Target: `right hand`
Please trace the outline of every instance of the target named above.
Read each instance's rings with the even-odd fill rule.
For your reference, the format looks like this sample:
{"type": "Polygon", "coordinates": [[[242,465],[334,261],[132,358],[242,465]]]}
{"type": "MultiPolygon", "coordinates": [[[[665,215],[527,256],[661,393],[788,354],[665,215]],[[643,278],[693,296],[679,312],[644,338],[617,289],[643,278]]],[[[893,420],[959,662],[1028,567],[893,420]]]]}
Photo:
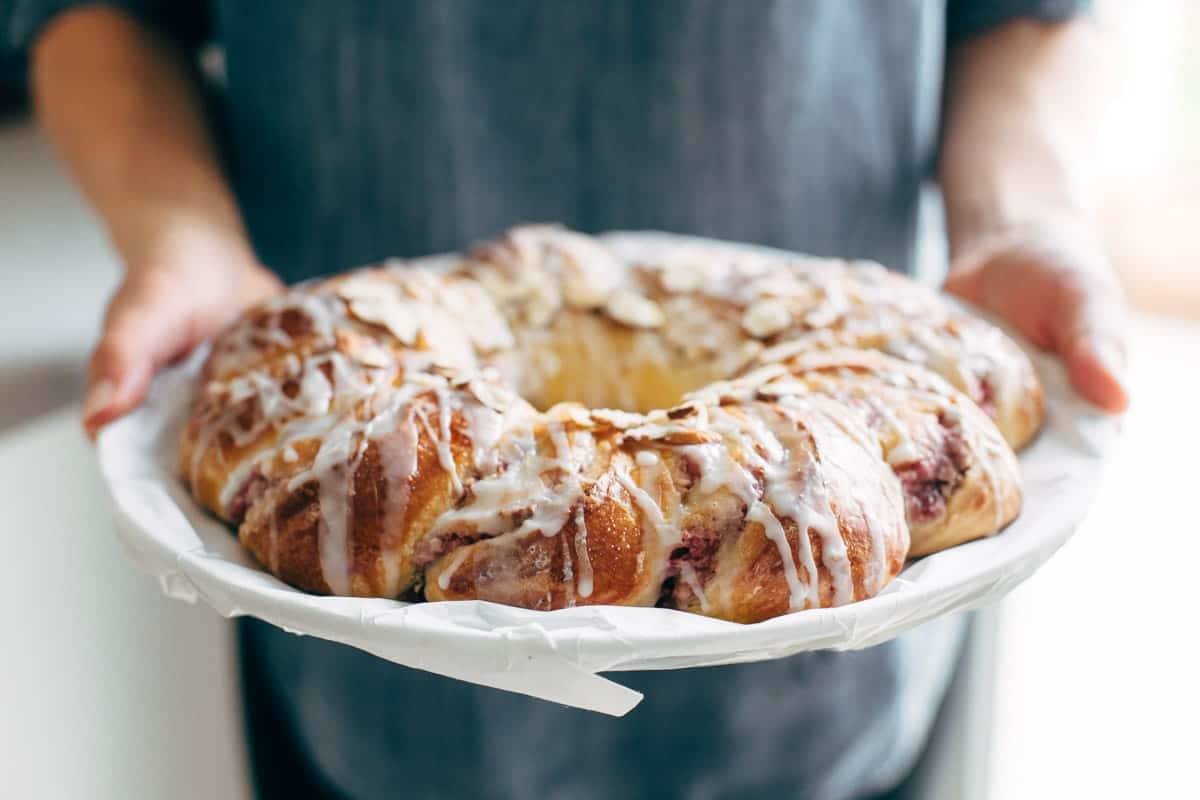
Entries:
{"type": "Polygon", "coordinates": [[[128,265],[125,278],[109,302],[99,342],[91,357],[82,423],[89,437],[94,438],[101,427],[135,408],[144,397],[151,379],[158,370],[184,356],[205,339],[215,334],[245,308],[282,290],[281,281],[257,262],[245,242],[230,243],[213,236],[186,235],[174,237],[128,265]]]}

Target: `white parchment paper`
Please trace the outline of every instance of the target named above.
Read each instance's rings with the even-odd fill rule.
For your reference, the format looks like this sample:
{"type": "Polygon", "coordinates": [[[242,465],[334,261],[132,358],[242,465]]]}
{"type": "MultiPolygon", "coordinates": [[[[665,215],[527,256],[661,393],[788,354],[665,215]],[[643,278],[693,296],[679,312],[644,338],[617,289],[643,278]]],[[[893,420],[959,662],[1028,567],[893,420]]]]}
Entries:
{"type": "Polygon", "coordinates": [[[822,648],[857,649],[881,643],[933,618],[995,602],[1028,577],[1067,540],[1084,517],[1100,478],[1103,455],[1117,432],[1117,421],[1092,409],[1073,394],[1058,363],[1034,356],[1048,396],[1048,424],[1034,444],[1020,456],[1026,500],[1020,517],[998,536],[953,548],[910,564],[878,597],[842,607],[799,612],[748,626],[665,609],[582,606],[545,613],[478,601],[409,604],[390,600],[318,597],[293,589],[259,568],[229,528],[202,510],[183,487],[177,469],[179,439],[203,353],[198,353],[185,364],[158,376],[143,407],[103,430],[98,441],[99,462],[115,506],[119,534],[136,564],[158,578],[166,595],[191,602],[202,600],[225,616],[253,615],[292,632],[342,642],[404,666],[613,715],[624,715],[641,701],[641,695],[597,673],[641,669],[672,669],[764,660],[822,648]]]}

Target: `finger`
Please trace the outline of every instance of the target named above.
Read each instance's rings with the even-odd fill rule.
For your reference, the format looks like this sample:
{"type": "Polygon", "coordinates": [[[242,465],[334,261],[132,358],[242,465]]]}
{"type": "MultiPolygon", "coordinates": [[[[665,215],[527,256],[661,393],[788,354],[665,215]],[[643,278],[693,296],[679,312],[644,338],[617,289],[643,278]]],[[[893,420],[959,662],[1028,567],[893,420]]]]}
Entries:
{"type": "Polygon", "coordinates": [[[1054,348],[1064,361],[1072,384],[1084,398],[1106,411],[1116,413],[1126,410],[1129,400],[1125,379],[1124,321],[1119,299],[1109,291],[1096,287],[1082,287],[1067,285],[1061,290],[1060,313],[1052,331],[1054,348]]]}
{"type": "Polygon", "coordinates": [[[1064,357],[1072,384],[1083,397],[1107,412],[1120,413],[1127,408],[1129,400],[1123,378],[1124,372],[1124,358],[1119,348],[1112,342],[1104,340],[1078,341],[1064,357]]]}
{"type": "Polygon", "coordinates": [[[945,283],[946,290],[998,316],[1004,320],[1036,347],[1043,349],[1054,349],[1049,327],[1056,314],[1054,288],[1057,280],[1053,273],[1043,270],[1029,270],[1027,261],[1000,254],[990,261],[986,260],[964,265],[956,262],[945,283]]]}
{"type": "Polygon", "coordinates": [[[136,407],[144,397],[153,374],[183,347],[184,324],[179,310],[144,288],[129,285],[120,290],[110,306],[101,340],[92,357],[89,370],[89,385],[83,408],[83,425],[88,435],[94,437],[101,427],[136,407]]]}

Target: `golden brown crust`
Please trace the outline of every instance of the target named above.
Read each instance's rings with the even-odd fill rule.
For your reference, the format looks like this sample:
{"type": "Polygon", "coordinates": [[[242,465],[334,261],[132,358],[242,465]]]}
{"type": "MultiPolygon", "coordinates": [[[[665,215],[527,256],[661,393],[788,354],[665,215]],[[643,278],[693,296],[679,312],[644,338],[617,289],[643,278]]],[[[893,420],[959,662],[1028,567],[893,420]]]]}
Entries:
{"type": "Polygon", "coordinates": [[[905,559],[998,531],[1016,515],[1021,499],[1013,444],[1028,441],[1042,421],[1041,392],[1029,363],[1009,339],[910,283],[864,265],[808,260],[717,258],[709,245],[637,252],[556,228],[517,229],[452,268],[404,270],[394,265],[309,284],[249,312],[217,340],[205,366],[179,457],[184,478],[200,503],[239,528],[240,540],[274,575],[308,592],[397,598],[419,588],[427,599],[482,599],[542,610],[587,604],[662,605],[742,622],[872,597],[900,571],[905,559]],[[656,406],[695,388],[677,407],[644,413],[597,410],[564,402],[539,413],[507,387],[513,385],[547,406],[573,389],[592,405],[656,406]]]}

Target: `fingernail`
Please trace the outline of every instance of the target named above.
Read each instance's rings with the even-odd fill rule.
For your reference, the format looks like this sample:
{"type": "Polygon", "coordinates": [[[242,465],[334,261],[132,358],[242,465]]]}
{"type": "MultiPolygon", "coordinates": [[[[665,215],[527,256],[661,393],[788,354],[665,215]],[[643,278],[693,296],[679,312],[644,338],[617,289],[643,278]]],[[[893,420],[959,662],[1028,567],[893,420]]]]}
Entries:
{"type": "Polygon", "coordinates": [[[113,381],[105,379],[94,383],[88,390],[83,406],[83,417],[85,421],[90,419],[110,405],[116,392],[116,386],[113,381]]]}

